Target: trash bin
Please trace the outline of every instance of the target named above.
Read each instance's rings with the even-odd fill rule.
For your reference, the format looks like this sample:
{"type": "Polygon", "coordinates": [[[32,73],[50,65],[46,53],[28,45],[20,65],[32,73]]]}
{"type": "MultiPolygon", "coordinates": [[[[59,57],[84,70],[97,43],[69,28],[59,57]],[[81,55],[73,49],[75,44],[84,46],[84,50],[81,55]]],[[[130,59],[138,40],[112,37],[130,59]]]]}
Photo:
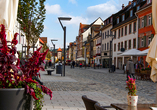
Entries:
{"type": "Polygon", "coordinates": [[[56,65],[56,74],[62,74],[62,65],[56,65]]]}

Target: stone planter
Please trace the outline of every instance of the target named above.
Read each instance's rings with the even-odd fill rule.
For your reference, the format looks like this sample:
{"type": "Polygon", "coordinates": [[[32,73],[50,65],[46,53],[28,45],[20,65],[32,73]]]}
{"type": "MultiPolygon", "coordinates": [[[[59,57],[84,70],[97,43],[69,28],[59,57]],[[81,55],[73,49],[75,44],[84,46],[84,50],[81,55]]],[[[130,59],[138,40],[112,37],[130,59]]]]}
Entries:
{"type": "Polygon", "coordinates": [[[0,91],[0,110],[32,110],[32,100],[31,96],[25,93],[25,88],[1,88],[0,91]]]}
{"type": "Polygon", "coordinates": [[[133,106],[137,106],[138,98],[138,96],[133,96],[127,95],[127,97],[128,105],[133,106]]]}

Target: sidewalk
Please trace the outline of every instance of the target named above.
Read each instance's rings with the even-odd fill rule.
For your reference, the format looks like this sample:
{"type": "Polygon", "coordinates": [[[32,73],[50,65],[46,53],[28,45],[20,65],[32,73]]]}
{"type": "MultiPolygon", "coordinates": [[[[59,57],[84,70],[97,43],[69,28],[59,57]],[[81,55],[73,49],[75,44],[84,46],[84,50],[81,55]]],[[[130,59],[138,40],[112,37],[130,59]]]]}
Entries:
{"type": "MultiPolygon", "coordinates": [[[[63,91],[57,90],[59,91],[53,91],[53,97],[51,101],[48,95],[45,95],[44,98],[44,105],[42,110],[85,110],[85,107],[81,97],[83,96],[81,95],[86,95],[90,98],[97,101],[102,105],[110,105],[112,103],[116,103],[121,102],[110,97],[105,94],[100,92],[80,91],[63,91]]],[[[60,74],[56,74],[56,71],[52,72],[52,75],[47,75],[47,74],[46,70],[45,72],[40,72],[41,76],[41,81],[46,82],[51,82],[49,83],[58,82],[69,82],[74,83],[72,82],[77,82],[77,81],[67,76],[63,77],[62,78],[60,74]]],[[[103,70],[98,70],[103,72],[105,70],[101,69],[103,70]]],[[[90,69],[93,70],[95,69],[90,69]]],[[[110,110],[112,110],[111,108],[110,110]]]]}

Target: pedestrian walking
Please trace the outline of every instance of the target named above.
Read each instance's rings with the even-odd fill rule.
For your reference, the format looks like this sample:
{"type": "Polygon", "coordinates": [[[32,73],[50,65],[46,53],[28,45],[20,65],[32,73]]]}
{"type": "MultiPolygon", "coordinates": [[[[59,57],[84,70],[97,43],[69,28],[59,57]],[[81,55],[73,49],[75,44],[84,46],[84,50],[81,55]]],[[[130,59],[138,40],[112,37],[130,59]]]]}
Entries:
{"type": "Polygon", "coordinates": [[[127,62],[126,68],[127,72],[127,79],[128,81],[128,76],[133,77],[131,78],[135,79],[134,74],[135,74],[135,70],[133,61],[129,58],[127,62]]]}
{"type": "Polygon", "coordinates": [[[73,69],[75,65],[75,61],[73,61],[72,63],[73,69]]]}

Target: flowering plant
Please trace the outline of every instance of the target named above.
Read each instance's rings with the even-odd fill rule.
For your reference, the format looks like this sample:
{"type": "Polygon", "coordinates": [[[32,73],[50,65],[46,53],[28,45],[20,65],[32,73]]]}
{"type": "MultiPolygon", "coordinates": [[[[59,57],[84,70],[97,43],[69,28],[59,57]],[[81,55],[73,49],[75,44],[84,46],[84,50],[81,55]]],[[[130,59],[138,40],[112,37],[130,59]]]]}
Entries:
{"type": "Polygon", "coordinates": [[[126,81],[127,87],[126,88],[129,92],[128,91],[128,95],[135,96],[136,96],[136,92],[137,92],[135,83],[135,79],[131,78],[128,76],[129,79],[130,80],[126,81]]]}
{"type": "Polygon", "coordinates": [[[49,95],[50,97],[50,101],[52,98],[52,91],[48,88],[43,85],[42,85],[35,80],[33,80],[33,77],[40,77],[39,70],[43,70],[44,72],[44,68],[42,65],[43,62],[44,64],[44,60],[48,51],[48,49],[46,52],[42,53],[39,52],[41,48],[41,47],[34,52],[31,58],[28,59],[24,64],[20,66],[20,59],[18,58],[16,58],[15,54],[17,53],[16,48],[16,44],[19,42],[16,40],[18,33],[15,34],[13,40],[9,43],[11,43],[11,45],[7,45],[6,36],[5,32],[5,28],[3,24],[1,26],[0,24],[1,29],[0,34],[0,42],[1,40],[0,47],[0,88],[25,88],[27,93],[32,96],[35,100],[34,109],[39,110],[43,109],[42,108],[42,102],[43,94],[41,93],[45,93],[49,95]]]}

